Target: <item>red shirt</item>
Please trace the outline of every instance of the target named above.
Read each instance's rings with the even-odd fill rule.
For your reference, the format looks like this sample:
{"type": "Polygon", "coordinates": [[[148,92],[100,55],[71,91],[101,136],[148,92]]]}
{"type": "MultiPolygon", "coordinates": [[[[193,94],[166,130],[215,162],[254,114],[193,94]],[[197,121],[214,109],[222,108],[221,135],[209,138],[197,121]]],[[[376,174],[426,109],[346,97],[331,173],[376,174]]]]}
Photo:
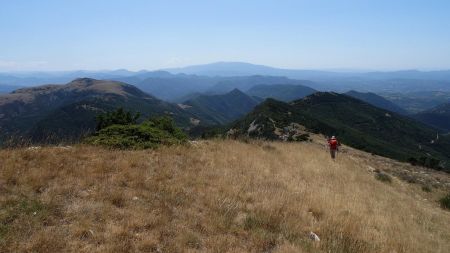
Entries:
{"type": "Polygon", "coordinates": [[[337,140],[336,139],[332,139],[328,141],[330,149],[335,150],[338,148],[339,144],[337,140]]]}

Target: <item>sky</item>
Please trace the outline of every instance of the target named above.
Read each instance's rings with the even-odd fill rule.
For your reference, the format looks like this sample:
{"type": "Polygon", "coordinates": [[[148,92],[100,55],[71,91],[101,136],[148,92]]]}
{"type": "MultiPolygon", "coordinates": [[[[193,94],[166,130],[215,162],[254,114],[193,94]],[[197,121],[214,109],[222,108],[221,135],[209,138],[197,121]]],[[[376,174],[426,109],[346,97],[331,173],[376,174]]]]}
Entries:
{"type": "Polygon", "coordinates": [[[91,70],[120,69],[139,70],[143,69],[152,70],[223,61],[238,61],[294,69],[359,69],[363,70],[438,69],[450,69],[450,1],[446,0],[288,0],[153,0],[0,0],[0,71],[91,70]]]}

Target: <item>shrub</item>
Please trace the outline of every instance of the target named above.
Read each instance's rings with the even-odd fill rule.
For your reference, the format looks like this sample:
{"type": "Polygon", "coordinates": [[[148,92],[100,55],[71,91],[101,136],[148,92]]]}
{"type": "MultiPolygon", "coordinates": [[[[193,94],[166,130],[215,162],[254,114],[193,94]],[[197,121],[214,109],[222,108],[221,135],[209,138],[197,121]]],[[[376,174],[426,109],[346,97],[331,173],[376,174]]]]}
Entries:
{"type": "Polygon", "coordinates": [[[154,118],[149,120],[145,122],[144,123],[145,126],[154,128],[159,129],[168,133],[176,139],[179,140],[185,140],[187,137],[183,131],[180,128],[176,127],[176,126],[172,119],[168,117],[156,117],[154,118]]]}
{"type": "Polygon", "coordinates": [[[156,148],[159,144],[168,145],[177,144],[185,142],[187,140],[187,136],[183,133],[181,129],[177,128],[171,119],[166,117],[162,117],[145,121],[141,124],[137,125],[112,125],[102,129],[93,136],[86,138],[85,142],[89,144],[106,146],[109,147],[123,149],[139,149],[156,148]]]}
{"type": "Polygon", "coordinates": [[[140,116],[140,113],[136,113],[134,114],[129,111],[126,111],[122,108],[118,108],[116,111],[104,113],[97,116],[97,123],[96,130],[98,131],[104,128],[114,125],[129,125],[136,124],[140,116]]]}
{"type": "Polygon", "coordinates": [[[380,172],[375,174],[375,178],[380,181],[388,183],[391,183],[392,181],[391,177],[389,175],[382,172],[380,172]]]}
{"type": "Polygon", "coordinates": [[[408,162],[413,165],[418,165],[427,167],[435,169],[440,170],[444,169],[441,160],[431,157],[422,156],[417,159],[412,157],[408,159],[408,162]]]}
{"type": "Polygon", "coordinates": [[[418,160],[414,157],[411,157],[406,160],[410,163],[410,164],[414,166],[418,164],[418,160]]]}
{"type": "Polygon", "coordinates": [[[426,166],[431,168],[438,169],[441,162],[440,160],[433,158],[429,158],[427,163],[426,166]]]}
{"type": "Polygon", "coordinates": [[[439,200],[441,207],[444,209],[450,210],[450,193],[448,194],[444,197],[439,200]]]}

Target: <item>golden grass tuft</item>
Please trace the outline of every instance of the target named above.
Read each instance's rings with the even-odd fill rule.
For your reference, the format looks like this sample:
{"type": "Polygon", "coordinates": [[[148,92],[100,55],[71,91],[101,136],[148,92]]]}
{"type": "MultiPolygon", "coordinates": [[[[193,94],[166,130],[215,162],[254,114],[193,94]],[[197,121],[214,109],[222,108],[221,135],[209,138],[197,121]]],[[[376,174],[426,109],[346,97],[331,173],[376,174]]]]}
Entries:
{"type": "Polygon", "coordinates": [[[442,173],[432,174],[432,178],[439,178],[439,185],[430,192],[423,191],[420,185],[408,183],[396,177],[395,170],[413,169],[405,165],[350,149],[339,155],[336,162],[331,161],[323,147],[314,143],[282,143],[222,141],[203,141],[193,146],[162,147],[156,150],[132,151],[109,150],[90,146],[77,146],[70,148],[13,149],[0,151],[0,252],[279,252],[450,252],[450,212],[441,209],[437,200],[450,188],[442,182],[450,182],[450,177],[442,173]],[[392,182],[387,184],[376,179],[372,167],[380,168],[391,176],[392,182]],[[311,230],[320,237],[321,242],[313,242],[308,238],[311,230]]]}

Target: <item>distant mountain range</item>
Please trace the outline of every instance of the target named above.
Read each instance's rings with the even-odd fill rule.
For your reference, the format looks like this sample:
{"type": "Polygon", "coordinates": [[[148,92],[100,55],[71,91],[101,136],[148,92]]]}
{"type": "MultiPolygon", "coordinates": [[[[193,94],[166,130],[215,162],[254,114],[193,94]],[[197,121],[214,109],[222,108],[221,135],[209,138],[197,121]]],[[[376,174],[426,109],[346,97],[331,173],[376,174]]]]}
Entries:
{"type": "Polygon", "coordinates": [[[193,116],[176,105],[165,102],[145,93],[131,85],[119,82],[98,80],[86,78],[79,78],[65,85],[48,85],[30,88],[19,89],[10,94],[0,95],[0,125],[1,141],[5,141],[9,138],[22,138],[26,141],[52,141],[77,139],[81,136],[92,132],[95,127],[95,116],[99,113],[109,111],[122,107],[128,110],[141,112],[143,117],[162,115],[171,115],[179,125],[189,127],[193,116]]]}
{"type": "Polygon", "coordinates": [[[422,123],[398,114],[393,114],[352,97],[335,93],[323,93],[319,92],[299,100],[287,103],[271,99],[267,100],[258,106],[244,118],[234,123],[231,128],[233,133],[259,138],[278,139],[282,138],[286,135],[290,138],[305,132],[305,130],[324,134],[328,136],[335,135],[344,143],[353,147],[380,155],[405,161],[412,158],[417,159],[431,157],[441,160],[441,165],[450,168],[450,137],[446,136],[436,140],[436,130],[422,123]]]}
{"type": "Polygon", "coordinates": [[[201,93],[213,95],[216,94],[222,94],[238,89],[245,92],[256,85],[263,84],[294,84],[298,85],[306,83],[311,84],[313,82],[289,79],[285,77],[265,76],[253,76],[231,77],[211,77],[184,75],[179,75],[169,78],[148,78],[138,82],[129,82],[132,84],[146,92],[164,100],[171,101],[180,101],[180,98],[186,97],[193,93],[201,93]]]}
{"type": "MultiPolygon", "coordinates": [[[[204,94],[195,94],[178,105],[173,103],[163,101],[145,92],[134,86],[122,82],[87,78],[80,78],[63,85],[48,85],[18,89],[9,94],[0,95],[0,143],[10,138],[22,138],[27,141],[40,142],[56,142],[63,139],[69,141],[78,139],[82,136],[91,133],[95,127],[95,118],[97,114],[114,110],[119,107],[141,113],[143,118],[160,115],[168,115],[174,118],[177,124],[186,129],[202,126],[224,125],[242,117],[265,99],[248,95],[235,88],[230,92],[218,95],[204,94]]],[[[259,81],[275,82],[281,80],[286,82],[287,78],[265,77],[254,76],[231,78],[239,81],[234,84],[239,87],[247,87],[249,83],[259,83],[259,81]]],[[[172,81],[177,82],[181,80],[176,77],[172,81]]],[[[278,90],[277,86],[269,86],[273,89],[278,90]]],[[[156,77],[151,77],[151,80],[156,80],[156,77]]],[[[281,90],[286,86],[280,85],[281,90]]],[[[303,86],[302,89],[309,89],[303,86]]]]}
{"type": "Polygon", "coordinates": [[[107,71],[93,72],[85,71],[37,73],[22,73],[0,74],[0,93],[7,93],[22,87],[35,86],[49,84],[63,84],[71,81],[77,78],[89,78],[118,81],[134,85],[143,91],[148,93],[160,99],[168,101],[179,101],[179,99],[194,93],[222,94],[230,91],[236,88],[245,91],[258,84],[299,84],[315,85],[310,81],[295,80],[284,77],[255,75],[251,76],[247,76],[219,77],[179,74],[174,74],[164,71],[146,71],[132,72],[125,70],[116,70],[114,71],[107,71]]]}
{"type": "MultiPolygon", "coordinates": [[[[82,78],[76,79],[64,85],[48,85],[19,89],[9,94],[0,95],[0,145],[10,139],[37,142],[47,142],[76,141],[95,130],[95,115],[122,107],[127,110],[140,112],[143,119],[154,116],[168,115],[174,119],[177,125],[200,136],[203,129],[213,126],[225,127],[231,123],[233,131],[241,135],[269,139],[290,138],[302,140],[310,131],[327,135],[336,135],[346,144],[372,153],[403,160],[411,158],[432,161],[441,161],[441,166],[450,167],[450,136],[443,135],[436,139],[438,130],[449,130],[449,104],[411,116],[425,123],[401,115],[405,111],[375,94],[351,91],[347,95],[327,92],[316,92],[313,88],[297,84],[306,82],[286,78],[254,76],[221,79],[226,83],[224,91],[236,86],[245,89],[245,92],[235,88],[223,94],[213,94],[215,85],[208,84],[206,93],[193,93],[183,102],[177,104],[163,101],[147,93],[132,85],[116,81],[82,78]],[[258,85],[259,81],[273,82],[276,84],[258,85]],[[295,84],[279,84],[279,80],[295,84]],[[287,103],[273,98],[291,102],[287,103]]],[[[207,77],[196,77],[205,80],[212,80],[207,77]]],[[[158,72],[160,76],[168,75],[164,72],[158,72]]]]}
{"type": "Polygon", "coordinates": [[[93,124],[94,110],[103,111],[119,106],[141,111],[148,116],[167,113],[175,115],[177,122],[186,127],[192,126],[193,122],[203,125],[226,124],[248,112],[264,98],[273,98],[286,102],[305,97],[319,90],[345,92],[349,95],[382,109],[404,115],[408,115],[443,131],[448,131],[448,123],[445,104],[450,103],[450,71],[417,71],[367,72],[342,72],[282,69],[239,62],[220,62],[217,63],[156,71],[141,71],[135,72],[122,69],[111,71],[77,71],[55,72],[0,73],[0,93],[6,94],[0,97],[0,126],[3,135],[9,136],[13,133],[25,133],[32,136],[47,136],[47,132],[58,133],[67,127],[80,126],[79,128],[65,132],[78,133],[92,129],[93,124]],[[50,83],[55,84],[67,83],[78,77],[76,82],[95,83],[94,88],[100,82],[119,85],[121,89],[103,90],[90,89],[87,84],[81,91],[72,88],[74,83],[63,85],[47,85],[43,87],[18,89],[24,87],[50,83]],[[185,103],[189,107],[182,108],[169,102],[185,103]],[[70,119],[71,114],[82,115],[77,119],[70,119]],[[105,79],[111,81],[97,81],[90,78],[105,79]],[[54,119],[66,119],[55,122],[54,119]],[[5,93],[20,89],[10,94],[5,93]],[[232,99],[230,92],[236,96],[232,99]],[[52,128],[59,125],[60,129],[52,128]],[[69,123],[77,120],[79,123],[69,123]]]}
{"type": "Polygon", "coordinates": [[[135,72],[122,69],[110,71],[71,71],[49,72],[28,72],[0,73],[0,92],[8,92],[16,88],[12,87],[34,86],[46,84],[64,84],[74,79],[84,77],[98,79],[120,81],[134,85],[146,92],[165,100],[175,101],[179,98],[197,92],[203,93],[208,92],[215,94],[225,93],[237,88],[245,92],[250,88],[256,85],[287,84],[298,85],[304,85],[320,91],[326,91],[345,92],[351,90],[357,90],[361,92],[389,92],[387,93],[433,91],[450,92],[450,70],[438,71],[415,71],[417,70],[382,72],[340,72],[313,70],[306,70],[284,69],[239,62],[219,62],[210,64],[158,71],[148,71],[144,70],[135,72]]]}
{"type": "Polygon", "coordinates": [[[179,73],[208,76],[242,76],[259,75],[282,76],[295,79],[303,79],[307,80],[333,78],[341,76],[343,77],[347,75],[346,73],[316,70],[308,70],[286,69],[272,67],[242,62],[217,62],[208,64],[190,66],[179,68],[166,69],[166,71],[177,74],[179,73]]]}
{"type": "Polygon", "coordinates": [[[397,71],[381,71],[365,72],[361,71],[357,72],[353,71],[338,72],[334,71],[312,70],[286,69],[253,64],[242,62],[217,62],[208,64],[189,66],[182,68],[178,68],[166,69],[166,71],[173,73],[179,73],[199,75],[210,76],[239,76],[260,75],[283,76],[296,79],[317,80],[325,80],[330,78],[354,76],[355,77],[364,77],[374,79],[410,79],[433,80],[450,80],[450,70],[430,71],[407,70],[397,71]]]}
{"type": "Polygon", "coordinates": [[[190,66],[184,68],[168,69],[166,70],[172,73],[180,73],[209,76],[243,76],[256,75],[283,76],[292,79],[308,80],[313,81],[315,85],[309,87],[319,90],[325,91],[325,90],[342,92],[350,90],[368,91],[377,92],[383,91],[396,92],[429,90],[438,91],[450,91],[450,70],[434,71],[420,71],[416,70],[373,72],[339,72],[315,70],[304,70],[273,68],[268,66],[258,65],[240,62],[218,62],[209,64],[190,66]]]}

